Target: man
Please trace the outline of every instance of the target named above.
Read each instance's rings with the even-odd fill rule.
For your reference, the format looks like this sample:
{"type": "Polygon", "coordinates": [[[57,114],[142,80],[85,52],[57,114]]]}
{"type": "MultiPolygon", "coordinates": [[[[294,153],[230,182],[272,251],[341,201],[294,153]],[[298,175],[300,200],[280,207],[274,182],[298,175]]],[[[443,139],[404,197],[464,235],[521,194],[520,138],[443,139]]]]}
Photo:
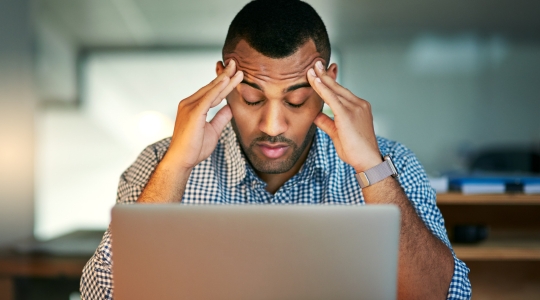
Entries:
{"type": "MultiPolygon", "coordinates": [[[[150,203],[179,202],[187,204],[210,203],[214,204],[243,203],[287,204],[298,203],[321,204],[393,204],[399,207],[402,215],[399,254],[398,295],[400,299],[469,299],[471,293],[467,266],[455,257],[447,237],[442,216],[435,203],[435,195],[421,166],[412,152],[396,142],[375,136],[370,104],[336,83],[337,64],[329,65],[330,45],[324,23],[310,5],[300,1],[259,0],[248,3],[231,23],[223,50],[223,61],[216,64],[217,79],[179,103],[173,136],[146,148],[132,166],[121,176],[117,203],[150,203]],[[381,155],[390,155],[401,177],[384,176],[375,180],[368,170],[379,170],[380,166],[391,165],[381,155]],[[224,97],[229,105],[222,108],[209,123],[205,121],[208,110],[220,103],[224,97]],[[321,112],[324,102],[329,105],[335,115],[333,120],[321,112]]],[[[84,269],[80,289],[84,299],[111,299],[113,285],[112,270],[111,233],[107,231],[99,247],[84,269]]]]}

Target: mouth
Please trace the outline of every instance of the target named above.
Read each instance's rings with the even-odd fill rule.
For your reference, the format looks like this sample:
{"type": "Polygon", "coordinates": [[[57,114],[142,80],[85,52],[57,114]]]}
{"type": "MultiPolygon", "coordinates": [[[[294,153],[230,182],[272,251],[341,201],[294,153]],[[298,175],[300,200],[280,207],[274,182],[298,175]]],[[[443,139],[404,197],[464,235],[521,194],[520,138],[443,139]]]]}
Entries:
{"type": "Polygon", "coordinates": [[[289,144],[277,143],[273,144],[267,143],[258,143],[257,146],[265,157],[272,159],[276,159],[282,157],[286,152],[289,148],[289,144]]]}

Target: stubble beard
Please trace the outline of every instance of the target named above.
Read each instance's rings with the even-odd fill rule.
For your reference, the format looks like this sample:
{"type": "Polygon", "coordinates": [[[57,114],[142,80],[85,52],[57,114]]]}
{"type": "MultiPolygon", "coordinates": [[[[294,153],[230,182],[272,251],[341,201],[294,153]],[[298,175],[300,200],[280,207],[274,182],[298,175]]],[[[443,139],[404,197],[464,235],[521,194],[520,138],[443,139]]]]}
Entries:
{"type": "Polygon", "coordinates": [[[234,117],[231,121],[232,126],[243,153],[250,164],[257,172],[269,174],[278,174],[285,173],[292,169],[298,161],[304,152],[305,149],[310,146],[316,131],[316,126],[312,123],[305,138],[301,145],[299,146],[291,140],[280,135],[278,136],[270,136],[263,133],[262,135],[256,138],[250,143],[249,147],[246,146],[238,130],[234,117]],[[270,159],[262,159],[257,155],[255,153],[253,149],[258,142],[281,143],[285,143],[293,149],[293,153],[284,161],[273,161],[270,159]]]}

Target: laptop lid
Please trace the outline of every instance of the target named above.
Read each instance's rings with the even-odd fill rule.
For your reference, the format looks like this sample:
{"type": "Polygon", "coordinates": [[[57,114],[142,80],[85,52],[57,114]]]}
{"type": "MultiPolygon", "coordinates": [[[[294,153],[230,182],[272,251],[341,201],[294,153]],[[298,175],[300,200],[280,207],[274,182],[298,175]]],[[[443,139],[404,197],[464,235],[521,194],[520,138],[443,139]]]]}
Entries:
{"type": "Polygon", "coordinates": [[[399,209],[394,206],[310,206],[234,205],[192,206],[173,204],[138,204],[134,205],[118,205],[113,208],[111,225],[113,258],[114,294],[115,300],[132,299],[251,299],[396,299],[396,289],[399,230],[399,209]]]}

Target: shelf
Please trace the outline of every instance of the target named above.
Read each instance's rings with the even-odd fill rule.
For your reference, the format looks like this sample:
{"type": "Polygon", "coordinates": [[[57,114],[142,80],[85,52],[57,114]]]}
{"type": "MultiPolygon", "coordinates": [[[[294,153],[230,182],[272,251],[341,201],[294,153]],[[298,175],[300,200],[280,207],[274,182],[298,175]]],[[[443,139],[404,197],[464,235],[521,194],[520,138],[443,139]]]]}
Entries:
{"type": "Polygon", "coordinates": [[[90,257],[70,257],[66,258],[45,256],[41,255],[24,255],[9,253],[0,253],[0,277],[12,277],[16,276],[23,277],[63,277],[76,278],[81,276],[81,272],[89,258],[90,257]]]}
{"type": "Polygon", "coordinates": [[[437,204],[440,205],[540,205],[540,194],[526,194],[518,193],[496,194],[488,194],[466,195],[459,193],[446,193],[442,194],[437,194],[437,204]]]}
{"type": "Polygon", "coordinates": [[[536,232],[530,233],[510,233],[491,233],[489,238],[481,243],[472,245],[464,244],[454,244],[453,247],[457,257],[463,260],[485,261],[492,260],[502,261],[509,260],[536,260],[540,261],[540,233],[536,232]]]}

